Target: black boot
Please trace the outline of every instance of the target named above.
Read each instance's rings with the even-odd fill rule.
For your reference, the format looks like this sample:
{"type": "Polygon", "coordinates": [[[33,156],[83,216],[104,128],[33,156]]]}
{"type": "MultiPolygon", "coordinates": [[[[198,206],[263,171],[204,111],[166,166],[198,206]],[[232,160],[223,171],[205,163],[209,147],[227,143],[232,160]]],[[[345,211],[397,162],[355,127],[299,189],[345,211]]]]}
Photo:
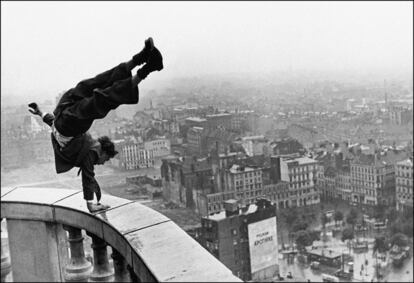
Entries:
{"type": "Polygon", "coordinates": [[[138,54],[134,55],[132,59],[135,65],[136,66],[140,65],[146,62],[147,62],[148,59],[154,47],[153,39],[150,37],[146,40],[145,41],[145,45],[144,47],[138,54]]]}
{"type": "Polygon", "coordinates": [[[148,74],[154,71],[159,71],[163,69],[163,59],[161,54],[158,49],[154,47],[153,51],[152,51],[150,56],[148,59],[147,63],[137,71],[137,74],[139,78],[144,79],[148,76],[148,74]]]}

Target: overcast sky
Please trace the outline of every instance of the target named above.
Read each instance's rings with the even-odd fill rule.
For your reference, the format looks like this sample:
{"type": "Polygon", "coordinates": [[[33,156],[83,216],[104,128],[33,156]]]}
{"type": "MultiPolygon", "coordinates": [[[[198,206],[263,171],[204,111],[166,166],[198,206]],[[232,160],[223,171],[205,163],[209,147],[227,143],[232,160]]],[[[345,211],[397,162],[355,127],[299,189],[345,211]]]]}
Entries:
{"type": "Polygon", "coordinates": [[[37,95],[42,99],[53,98],[60,92],[74,86],[79,80],[89,77],[130,58],[136,52],[142,49],[145,37],[152,36],[163,55],[165,68],[162,72],[151,74],[144,83],[153,87],[158,81],[166,80],[179,76],[247,72],[269,72],[277,70],[302,69],[314,70],[325,69],[377,69],[412,70],[413,52],[413,2],[211,2],[22,2],[5,2],[1,1],[1,87],[2,95],[30,96],[37,95]]]}

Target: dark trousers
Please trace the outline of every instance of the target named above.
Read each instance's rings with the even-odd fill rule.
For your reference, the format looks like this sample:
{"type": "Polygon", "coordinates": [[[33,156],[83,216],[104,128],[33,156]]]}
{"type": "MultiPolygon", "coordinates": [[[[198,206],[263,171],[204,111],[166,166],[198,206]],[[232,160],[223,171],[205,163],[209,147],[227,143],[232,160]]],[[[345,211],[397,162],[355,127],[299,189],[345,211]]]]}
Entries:
{"type": "Polygon", "coordinates": [[[94,120],[104,118],[110,110],[116,109],[119,105],[126,104],[134,104],[138,103],[139,97],[138,87],[132,84],[131,73],[124,62],[117,66],[92,78],[81,81],[73,88],[64,93],[54,111],[55,118],[54,123],[57,130],[64,136],[78,136],[84,133],[91,127],[94,120]]]}

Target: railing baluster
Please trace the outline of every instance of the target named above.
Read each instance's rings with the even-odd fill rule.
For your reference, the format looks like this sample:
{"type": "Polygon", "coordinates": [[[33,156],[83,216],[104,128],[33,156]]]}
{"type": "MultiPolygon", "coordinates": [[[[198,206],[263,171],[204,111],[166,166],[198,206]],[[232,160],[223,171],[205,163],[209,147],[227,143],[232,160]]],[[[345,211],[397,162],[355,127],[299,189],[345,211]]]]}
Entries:
{"type": "MultiPolygon", "coordinates": [[[[11,266],[10,255],[4,251],[4,249],[6,245],[7,244],[3,243],[3,238],[1,238],[1,282],[5,282],[5,280],[7,276],[11,271],[11,266]]],[[[1,223],[3,220],[4,219],[1,219],[1,223]]]]}
{"type": "Polygon", "coordinates": [[[113,264],[115,273],[115,282],[131,282],[131,281],[128,270],[127,269],[127,264],[124,257],[119,253],[116,249],[112,248],[112,254],[111,256],[113,260],[113,264]]]}
{"type": "Polygon", "coordinates": [[[107,249],[107,243],[102,239],[91,233],[86,233],[92,238],[93,260],[93,269],[92,273],[89,278],[89,282],[110,282],[114,281],[114,273],[113,268],[110,267],[108,258],[107,249]]]}
{"type": "Polygon", "coordinates": [[[131,281],[132,282],[137,283],[141,282],[141,281],[135,273],[133,269],[130,265],[127,265],[127,270],[128,270],[131,281]]]}
{"type": "Polygon", "coordinates": [[[85,282],[89,277],[92,271],[92,264],[86,260],[84,250],[83,242],[83,238],[81,229],[65,225],[64,224],[64,228],[69,234],[68,240],[70,245],[70,255],[69,263],[66,267],[64,276],[66,282],[85,282]]]}

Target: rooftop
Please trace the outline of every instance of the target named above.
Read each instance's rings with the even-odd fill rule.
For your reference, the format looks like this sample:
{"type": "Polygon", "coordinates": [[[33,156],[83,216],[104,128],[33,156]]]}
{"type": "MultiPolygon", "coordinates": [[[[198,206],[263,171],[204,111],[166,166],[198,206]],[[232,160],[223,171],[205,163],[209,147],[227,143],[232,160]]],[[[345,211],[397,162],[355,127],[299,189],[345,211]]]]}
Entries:
{"type": "MultiPolygon", "coordinates": [[[[226,214],[225,210],[223,210],[219,212],[205,217],[203,217],[211,220],[218,221],[226,218],[226,214]]],[[[239,210],[239,214],[234,215],[236,216],[241,215],[247,215],[256,212],[258,207],[257,206],[256,204],[250,204],[248,207],[247,211],[243,211],[240,207],[239,210]]]]}
{"type": "Polygon", "coordinates": [[[321,256],[332,259],[342,256],[340,255],[342,254],[338,252],[333,250],[313,249],[315,250],[308,250],[308,254],[312,254],[314,255],[321,256]]]}
{"type": "Polygon", "coordinates": [[[206,117],[210,118],[221,117],[225,117],[233,115],[229,113],[220,113],[218,114],[214,114],[206,115],[206,117]]]}
{"type": "Polygon", "coordinates": [[[233,165],[230,169],[230,173],[236,174],[242,172],[251,172],[256,171],[259,169],[245,166],[241,166],[237,164],[233,164],[233,165]]]}
{"type": "Polygon", "coordinates": [[[201,122],[206,122],[207,120],[203,118],[197,117],[189,117],[184,120],[188,121],[201,122]]]}
{"type": "Polygon", "coordinates": [[[403,160],[399,162],[397,162],[397,165],[400,165],[413,167],[413,160],[410,158],[403,160]]]}
{"type": "Polygon", "coordinates": [[[317,162],[316,160],[305,156],[306,157],[302,157],[290,159],[283,159],[283,161],[289,164],[290,163],[294,162],[298,162],[299,164],[300,165],[316,163],[317,162]]]}

